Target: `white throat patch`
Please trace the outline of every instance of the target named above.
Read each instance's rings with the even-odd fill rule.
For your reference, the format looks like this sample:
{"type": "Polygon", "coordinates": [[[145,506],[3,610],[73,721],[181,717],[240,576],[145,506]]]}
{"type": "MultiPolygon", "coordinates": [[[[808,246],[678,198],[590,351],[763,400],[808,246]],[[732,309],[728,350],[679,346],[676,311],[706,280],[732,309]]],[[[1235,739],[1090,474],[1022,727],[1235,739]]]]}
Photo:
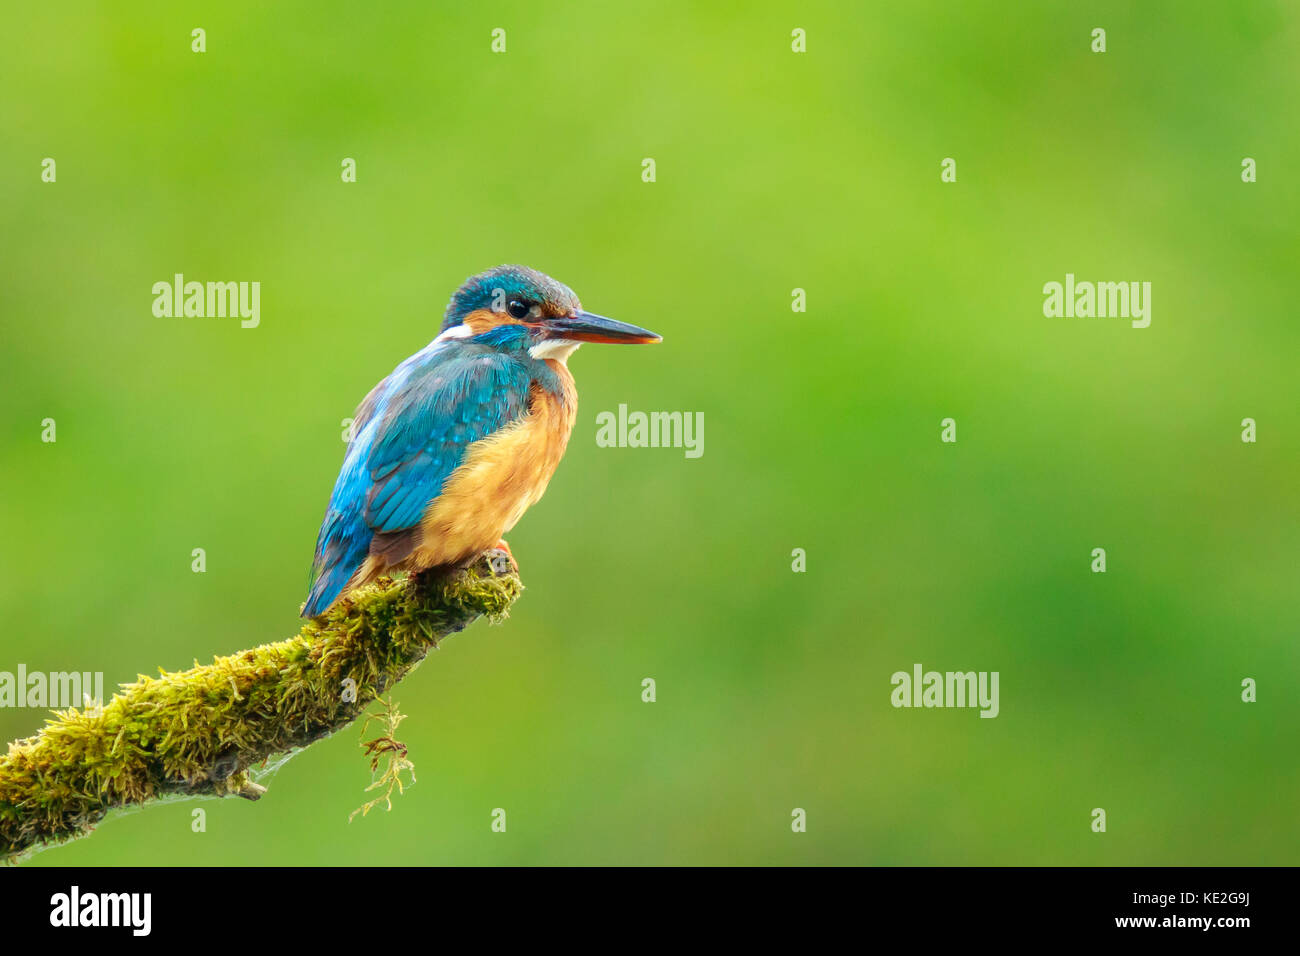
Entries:
{"type": "Polygon", "coordinates": [[[561,339],[545,340],[529,349],[531,357],[538,360],[553,359],[563,364],[567,364],[567,359],[582,343],[577,341],[561,339]]]}

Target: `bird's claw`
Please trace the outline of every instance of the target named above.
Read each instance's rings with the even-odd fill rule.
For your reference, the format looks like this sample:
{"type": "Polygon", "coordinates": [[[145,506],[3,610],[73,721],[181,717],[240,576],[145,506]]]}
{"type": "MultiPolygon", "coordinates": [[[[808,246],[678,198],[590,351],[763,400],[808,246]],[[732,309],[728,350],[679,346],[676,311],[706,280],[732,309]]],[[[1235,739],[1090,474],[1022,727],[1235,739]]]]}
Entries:
{"type": "Polygon", "coordinates": [[[519,572],[519,567],[505,539],[500,539],[494,547],[488,551],[486,556],[490,567],[494,574],[501,575],[519,572]]]}

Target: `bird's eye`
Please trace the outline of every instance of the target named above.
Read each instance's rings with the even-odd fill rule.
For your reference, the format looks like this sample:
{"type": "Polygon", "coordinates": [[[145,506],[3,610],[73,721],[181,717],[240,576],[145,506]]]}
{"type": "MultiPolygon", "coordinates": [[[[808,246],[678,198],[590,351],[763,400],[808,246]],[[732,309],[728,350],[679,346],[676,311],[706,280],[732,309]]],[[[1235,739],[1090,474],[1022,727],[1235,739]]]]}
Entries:
{"type": "Polygon", "coordinates": [[[520,300],[510,300],[507,306],[507,310],[510,316],[516,319],[524,319],[529,313],[530,309],[528,305],[520,300]]]}

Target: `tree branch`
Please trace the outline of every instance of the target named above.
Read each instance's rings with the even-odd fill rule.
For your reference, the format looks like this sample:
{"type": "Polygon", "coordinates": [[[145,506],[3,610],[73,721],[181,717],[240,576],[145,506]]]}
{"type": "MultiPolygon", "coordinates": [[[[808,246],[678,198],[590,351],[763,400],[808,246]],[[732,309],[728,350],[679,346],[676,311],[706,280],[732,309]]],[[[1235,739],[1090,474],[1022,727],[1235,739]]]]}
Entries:
{"type": "Polygon", "coordinates": [[[171,795],[236,795],[256,800],[265,790],[251,778],[272,757],[293,752],[348,726],[374,700],[412,670],[443,637],[461,630],[481,615],[500,620],[523,588],[505,552],[491,551],[451,578],[419,575],[399,581],[384,579],[355,592],[322,618],[306,623],[296,637],[216,659],[210,664],[127,683],[99,710],[57,712],[35,736],[12,743],[0,761],[0,859],[10,861],[38,848],[86,835],[109,811],[171,795]]]}

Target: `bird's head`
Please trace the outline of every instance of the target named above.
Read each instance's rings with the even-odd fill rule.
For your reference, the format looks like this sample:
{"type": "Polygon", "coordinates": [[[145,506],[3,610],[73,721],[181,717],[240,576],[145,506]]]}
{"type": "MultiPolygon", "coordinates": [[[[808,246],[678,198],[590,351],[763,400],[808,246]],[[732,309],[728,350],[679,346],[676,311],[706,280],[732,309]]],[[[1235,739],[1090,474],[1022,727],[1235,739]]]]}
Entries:
{"type": "Polygon", "coordinates": [[[584,311],[576,295],[565,285],[538,271],[519,265],[503,265],[471,277],[454,294],[447,308],[441,331],[442,336],[466,339],[500,348],[527,349],[535,359],[551,358],[563,362],[583,342],[623,344],[647,344],[661,341],[661,336],[645,329],[584,311]]]}

